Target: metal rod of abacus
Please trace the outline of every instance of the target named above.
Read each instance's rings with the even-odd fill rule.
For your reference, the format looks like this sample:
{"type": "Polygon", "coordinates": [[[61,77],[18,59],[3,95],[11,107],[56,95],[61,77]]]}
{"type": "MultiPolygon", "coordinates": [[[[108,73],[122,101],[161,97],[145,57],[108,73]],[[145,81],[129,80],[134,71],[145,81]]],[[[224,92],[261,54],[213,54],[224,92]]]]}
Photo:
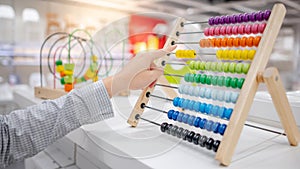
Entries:
{"type": "Polygon", "coordinates": [[[167,112],[160,109],[155,108],[145,105],[142,107],[146,108],[160,112],[168,114],[167,113],[167,112]]]}
{"type": "MultiPolygon", "coordinates": [[[[195,54],[204,55],[216,55],[216,53],[197,53],[195,54]]],[[[168,53],[171,54],[176,54],[176,52],[170,52],[172,53],[168,53]]]]}
{"type": "Polygon", "coordinates": [[[178,63],[166,62],[165,64],[180,65],[186,65],[188,64],[182,63],[178,63]]]}
{"type": "Polygon", "coordinates": [[[197,21],[193,22],[189,22],[183,23],[183,25],[196,24],[204,24],[209,22],[207,21],[197,21]]]}
{"type": "Polygon", "coordinates": [[[173,44],[199,44],[199,42],[173,42],[173,44]]]}
{"type": "Polygon", "coordinates": [[[184,34],[191,34],[204,33],[203,31],[196,31],[192,32],[177,32],[175,33],[179,35],[184,34]]]}
{"type": "Polygon", "coordinates": [[[149,96],[161,99],[171,101],[173,101],[173,99],[171,99],[159,96],[151,94],[149,94],[149,96]]]}
{"type": "Polygon", "coordinates": [[[178,87],[168,85],[160,84],[155,84],[155,86],[158,86],[171,88],[178,89],[178,87]]]}
{"type": "Polygon", "coordinates": [[[170,76],[181,77],[185,77],[182,75],[170,74],[163,74],[166,76],[170,76]]]}
{"type": "Polygon", "coordinates": [[[150,120],[143,118],[138,114],[137,114],[135,118],[136,119],[138,120],[139,119],[143,120],[150,123],[155,125],[160,126],[160,124],[150,120]]]}

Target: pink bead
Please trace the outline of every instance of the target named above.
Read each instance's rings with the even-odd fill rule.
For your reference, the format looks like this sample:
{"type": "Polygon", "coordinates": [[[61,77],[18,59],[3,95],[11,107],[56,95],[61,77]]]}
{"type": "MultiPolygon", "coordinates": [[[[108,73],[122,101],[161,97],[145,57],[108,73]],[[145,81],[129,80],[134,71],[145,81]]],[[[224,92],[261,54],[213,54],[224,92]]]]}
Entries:
{"type": "Polygon", "coordinates": [[[238,33],[238,26],[236,25],[235,24],[232,28],[232,34],[237,35],[238,33]]]}
{"type": "Polygon", "coordinates": [[[204,34],[205,36],[209,36],[209,27],[208,27],[204,29],[204,34]]]}
{"type": "Polygon", "coordinates": [[[266,23],[263,23],[259,24],[258,28],[258,32],[261,33],[263,33],[266,26],[266,23]]]}
{"type": "Polygon", "coordinates": [[[225,34],[226,36],[226,26],[221,26],[220,30],[220,34],[224,36],[225,34]]]}
{"type": "Polygon", "coordinates": [[[232,33],[232,26],[227,26],[226,29],[226,33],[227,35],[231,35],[232,33]]]}
{"type": "Polygon", "coordinates": [[[246,34],[250,34],[251,33],[251,29],[252,25],[248,24],[245,26],[245,32],[246,34]]]}
{"type": "Polygon", "coordinates": [[[258,24],[253,24],[251,30],[251,31],[253,34],[257,34],[258,32],[258,24]]]}
{"type": "Polygon", "coordinates": [[[238,33],[242,35],[245,33],[245,25],[239,25],[238,28],[238,33]]]}
{"type": "Polygon", "coordinates": [[[209,30],[209,34],[210,36],[214,36],[214,30],[215,28],[214,27],[210,27],[209,30]]]}
{"type": "Polygon", "coordinates": [[[215,31],[214,32],[216,36],[219,36],[220,34],[220,26],[216,26],[218,27],[215,27],[215,31]]]}

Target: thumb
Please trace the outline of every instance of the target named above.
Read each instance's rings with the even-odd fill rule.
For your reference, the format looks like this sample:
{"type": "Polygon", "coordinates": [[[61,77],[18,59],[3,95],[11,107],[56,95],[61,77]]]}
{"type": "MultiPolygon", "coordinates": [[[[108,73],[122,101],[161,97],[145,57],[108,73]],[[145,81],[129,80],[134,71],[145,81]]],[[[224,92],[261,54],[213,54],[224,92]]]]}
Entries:
{"type": "Polygon", "coordinates": [[[162,57],[173,51],[175,48],[176,50],[177,45],[172,45],[174,46],[169,46],[169,47],[158,50],[153,52],[152,55],[152,61],[162,57]]]}

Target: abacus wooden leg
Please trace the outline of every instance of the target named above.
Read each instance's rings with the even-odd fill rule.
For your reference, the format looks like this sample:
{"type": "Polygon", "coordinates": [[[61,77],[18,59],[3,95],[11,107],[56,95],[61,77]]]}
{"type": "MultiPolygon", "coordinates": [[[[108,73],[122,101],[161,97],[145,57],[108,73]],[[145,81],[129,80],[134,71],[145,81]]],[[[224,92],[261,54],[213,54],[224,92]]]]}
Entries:
{"type": "Polygon", "coordinates": [[[59,89],[55,89],[44,87],[35,87],[34,89],[34,93],[35,97],[43,99],[55,99],[67,94],[68,93],[63,90],[59,89]]]}
{"type": "Polygon", "coordinates": [[[300,140],[300,134],[295,121],[290,105],[287,98],[286,93],[280,78],[277,68],[271,67],[272,68],[267,68],[263,74],[263,79],[265,83],[272,98],[273,103],[275,107],[280,118],[280,120],[284,129],[290,144],[293,146],[297,146],[300,140]]]}

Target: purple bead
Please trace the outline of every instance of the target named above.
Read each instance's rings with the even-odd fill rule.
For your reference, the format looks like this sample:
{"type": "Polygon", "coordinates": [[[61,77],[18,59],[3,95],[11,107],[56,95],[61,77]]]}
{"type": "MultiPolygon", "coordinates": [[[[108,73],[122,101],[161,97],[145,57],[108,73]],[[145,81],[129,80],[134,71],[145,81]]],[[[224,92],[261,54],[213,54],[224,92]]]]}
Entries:
{"type": "Polygon", "coordinates": [[[230,23],[235,24],[233,23],[237,23],[236,22],[235,18],[236,20],[235,15],[231,15],[230,18],[230,23]]]}
{"type": "Polygon", "coordinates": [[[214,25],[214,17],[210,17],[208,21],[209,25],[212,25],[210,26],[214,25]]]}
{"type": "Polygon", "coordinates": [[[261,21],[265,18],[263,18],[264,14],[262,11],[258,11],[260,12],[257,12],[255,16],[257,21],[261,21]]]}
{"type": "Polygon", "coordinates": [[[238,23],[242,23],[243,21],[243,14],[239,14],[237,20],[238,23]]]}
{"type": "Polygon", "coordinates": [[[219,24],[219,18],[221,17],[217,16],[216,16],[214,20],[214,24],[217,25],[219,24]]]}
{"type": "Polygon", "coordinates": [[[219,19],[219,24],[224,24],[225,22],[225,16],[221,16],[219,19]]]}
{"type": "Polygon", "coordinates": [[[238,23],[239,15],[237,14],[235,15],[233,15],[235,19],[236,23],[238,23]]]}
{"type": "Polygon", "coordinates": [[[242,16],[243,18],[243,22],[248,22],[249,20],[249,18],[248,13],[244,13],[242,16]]]}
{"type": "Polygon", "coordinates": [[[255,13],[251,13],[249,16],[249,20],[253,22],[257,21],[256,20],[255,15],[255,13]]]}
{"type": "Polygon", "coordinates": [[[225,24],[230,24],[230,17],[231,16],[227,15],[225,17],[225,24]]]}
{"type": "Polygon", "coordinates": [[[264,20],[268,20],[271,14],[271,10],[265,10],[263,16],[264,20]]]}

